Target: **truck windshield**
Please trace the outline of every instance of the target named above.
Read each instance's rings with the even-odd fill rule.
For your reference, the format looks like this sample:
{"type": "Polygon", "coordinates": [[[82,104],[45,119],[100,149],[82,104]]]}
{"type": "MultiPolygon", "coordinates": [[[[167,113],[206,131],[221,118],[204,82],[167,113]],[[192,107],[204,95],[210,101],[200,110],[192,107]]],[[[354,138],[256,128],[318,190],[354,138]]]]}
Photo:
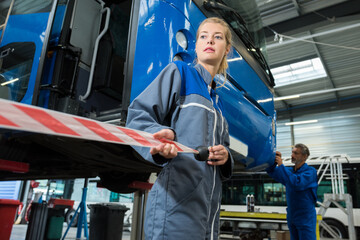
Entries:
{"type": "Polygon", "coordinates": [[[205,7],[206,8],[214,11],[227,22],[236,34],[242,41],[252,56],[257,59],[257,60],[266,73],[269,75],[269,82],[271,86],[274,86],[274,81],[270,71],[270,69],[266,61],[266,47],[265,36],[262,29],[262,22],[260,16],[255,0],[236,1],[230,0],[212,0],[204,3],[205,7]]]}
{"type": "Polygon", "coordinates": [[[4,46],[0,48],[0,98],[16,101],[20,101],[24,97],[27,90],[32,67],[33,59],[35,51],[35,44],[30,42],[22,42],[18,43],[11,43],[4,46]]]}
{"type": "Polygon", "coordinates": [[[12,1],[6,0],[0,3],[0,53],[0,98],[21,102],[24,98],[28,89],[32,89],[30,78],[32,74],[36,74],[37,64],[38,59],[35,55],[35,51],[40,52],[42,46],[44,30],[46,29],[47,19],[48,15],[44,14],[50,12],[53,2],[52,0],[16,0],[12,1]]]}

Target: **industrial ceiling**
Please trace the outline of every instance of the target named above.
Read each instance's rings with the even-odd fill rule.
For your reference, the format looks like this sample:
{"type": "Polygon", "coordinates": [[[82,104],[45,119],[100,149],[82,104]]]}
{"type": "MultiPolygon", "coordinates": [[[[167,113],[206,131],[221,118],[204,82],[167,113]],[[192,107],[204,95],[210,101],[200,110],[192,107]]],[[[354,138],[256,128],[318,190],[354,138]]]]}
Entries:
{"type": "Polygon", "coordinates": [[[309,109],[317,106],[321,106],[343,102],[359,102],[360,94],[360,0],[256,0],[260,13],[266,38],[266,45],[269,65],[271,69],[309,59],[319,58],[324,67],[325,74],[309,80],[286,85],[275,86],[275,107],[280,115],[284,112],[288,113],[293,109],[309,109]]]}

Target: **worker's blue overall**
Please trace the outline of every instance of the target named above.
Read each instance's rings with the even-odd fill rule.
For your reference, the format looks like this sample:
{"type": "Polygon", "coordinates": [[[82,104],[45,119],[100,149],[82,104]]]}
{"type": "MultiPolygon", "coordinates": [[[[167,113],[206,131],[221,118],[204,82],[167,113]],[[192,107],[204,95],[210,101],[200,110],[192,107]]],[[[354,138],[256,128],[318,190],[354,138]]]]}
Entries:
{"type": "Polygon", "coordinates": [[[290,230],[291,240],[316,240],[316,212],[315,207],[317,199],[317,173],[315,168],[309,166],[305,163],[295,172],[293,167],[285,167],[283,164],[279,166],[274,165],[267,169],[268,174],[277,181],[286,186],[287,210],[287,219],[289,230],[290,230]]]}
{"type": "MultiPolygon", "coordinates": [[[[179,152],[178,156],[168,161],[159,155],[152,156],[149,152],[149,148],[134,147],[145,159],[164,166],[150,192],[147,203],[144,230],[146,239],[195,240],[218,239],[220,205],[222,190],[222,180],[231,177],[233,161],[230,152],[227,164],[220,166],[213,166],[195,159],[193,154],[179,152]]],[[[128,111],[127,127],[141,130],[151,133],[155,133],[163,129],[173,129],[176,134],[176,141],[195,149],[200,146],[212,146],[221,144],[228,148],[229,144],[228,124],[222,115],[221,102],[215,90],[209,86],[212,80],[210,73],[199,64],[194,67],[189,66],[183,62],[175,62],[168,65],[159,75],[131,104],[128,111]]]]}

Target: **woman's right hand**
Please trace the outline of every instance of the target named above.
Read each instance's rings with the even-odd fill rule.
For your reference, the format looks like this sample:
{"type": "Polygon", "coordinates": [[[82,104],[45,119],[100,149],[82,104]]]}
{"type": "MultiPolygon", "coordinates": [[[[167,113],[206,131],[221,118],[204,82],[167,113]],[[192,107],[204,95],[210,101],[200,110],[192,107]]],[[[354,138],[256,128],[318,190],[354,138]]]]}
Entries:
{"type": "MultiPolygon", "coordinates": [[[[150,149],[150,152],[152,155],[159,154],[165,158],[170,159],[176,157],[178,152],[177,153],[177,149],[175,145],[170,143],[162,143],[157,146],[150,149]]],[[[156,139],[165,139],[173,141],[175,138],[175,133],[170,129],[164,129],[160,131],[152,135],[156,139]]]]}

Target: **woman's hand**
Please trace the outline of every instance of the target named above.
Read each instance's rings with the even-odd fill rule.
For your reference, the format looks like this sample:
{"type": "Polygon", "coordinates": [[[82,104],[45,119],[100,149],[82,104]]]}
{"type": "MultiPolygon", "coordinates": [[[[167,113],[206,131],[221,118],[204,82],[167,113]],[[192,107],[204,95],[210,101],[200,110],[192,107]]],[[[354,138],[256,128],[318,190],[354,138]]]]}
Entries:
{"type": "Polygon", "coordinates": [[[223,165],[227,162],[229,154],[227,149],[222,145],[217,145],[215,146],[209,147],[209,158],[207,159],[211,160],[206,162],[210,165],[223,165]]]}
{"type": "MultiPolygon", "coordinates": [[[[157,146],[150,149],[150,152],[152,155],[159,154],[165,158],[169,159],[173,158],[177,156],[177,149],[174,144],[166,143],[162,143],[157,146]]],[[[165,138],[165,139],[173,141],[175,138],[175,133],[170,129],[163,129],[158,132],[152,135],[156,139],[160,139],[165,138]]]]}

